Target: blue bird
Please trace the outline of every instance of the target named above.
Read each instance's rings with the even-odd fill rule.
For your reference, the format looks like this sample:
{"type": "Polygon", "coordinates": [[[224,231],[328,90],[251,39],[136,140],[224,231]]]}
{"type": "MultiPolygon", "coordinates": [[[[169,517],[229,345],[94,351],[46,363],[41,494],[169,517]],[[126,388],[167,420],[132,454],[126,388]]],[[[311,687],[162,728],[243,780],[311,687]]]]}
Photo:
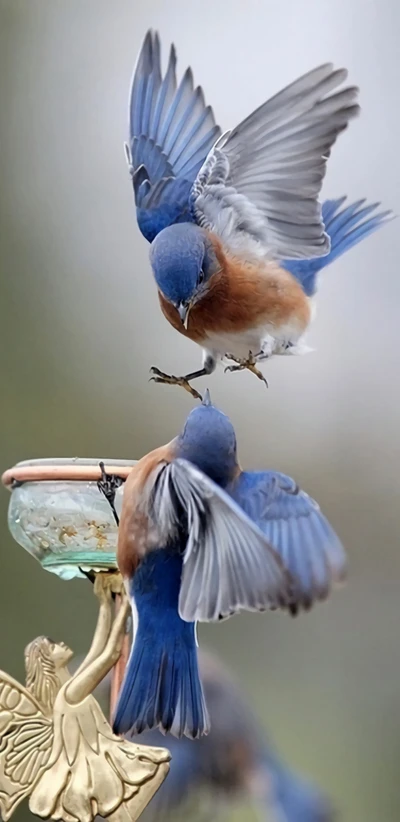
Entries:
{"type": "Polygon", "coordinates": [[[132,605],[134,628],[134,641],[114,720],[115,732],[124,733],[131,729],[137,733],[156,727],[177,736],[197,737],[208,732],[209,722],[197,666],[195,627],[196,621],[218,621],[242,610],[253,611],[281,608],[294,614],[327,597],[333,585],[344,578],[346,566],[344,549],[335,533],[315,502],[289,477],[273,471],[243,472],[238,464],[235,433],[229,418],[212,405],[207,391],[203,403],[189,414],[182,432],[172,442],[149,453],[134,466],[125,483],[118,539],[117,559],[132,605]]]}
{"type": "MultiPolygon", "coordinates": [[[[258,812],[260,821],[266,819],[278,822],[333,822],[336,815],[331,801],[310,781],[292,770],[278,754],[266,735],[260,728],[259,722],[230,674],[213,655],[199,652],[199,665],[212,728],[210,734],[194,743],[190,740],[170,738],[167,743],[172,756],[169,775],[144,813],[143,822],[189,819],[207,822],[219,816],[218,812],[233,810],[236,803],[250,802],[258,812]]],[[[165,744],[159,730],[143,733],[139,739],[128,733],[129,740],[155,746],[165,744]]]]}
{"type": "Polygon", "coordinates": [[[133,183],[138,226],[151,245],[150,259],[162,312],[176,330],[203,348],[203,367],[179,378],[152,367],[151,372],[156,382],[180,385],[196,397],[201,397],[190,381],[212,373],[220,360],[226,359],[236,364],[227,366],[228,371],[247,369],[266,382],[256,364],[278,353],[301,353],[303,336],[312,318],[311,284],[315,282],[310,270],[323,267],[334,259],[333,246],[345,250],[389,219],[389,212],[380,213],[362,223],[346,244],[345,232],[368,216],[373,206],[357,210],[359,204],[349,207],[331,227],[324,217],[336,204],[328,201],[322,214],[319,198],[330,151],[337,138],[359,112],[357,87],[342,87],[348,73],[344,69],[334,70],[332,64],[324,64],[304,75],[263,104],[231,131],[222,135],[200,87],[194,88],[192,71],[189,67],[178,85],[176,75],[176,52],[171,46],[167,70],[162,76],[159,35],[147,32],[134,73],[129,105],[129,144],[126,151],[133,183]]]}

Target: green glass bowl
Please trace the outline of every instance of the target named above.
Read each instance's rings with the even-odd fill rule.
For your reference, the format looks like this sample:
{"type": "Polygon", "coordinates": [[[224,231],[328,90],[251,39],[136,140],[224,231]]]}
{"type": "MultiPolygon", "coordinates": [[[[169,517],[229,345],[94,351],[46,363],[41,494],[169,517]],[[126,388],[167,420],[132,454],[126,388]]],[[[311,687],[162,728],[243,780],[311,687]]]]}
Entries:
{"type": "MultiPolygon", "coordinates": [[[[117,527],[111,507],[96,483],[101,475],[98,459],[53,458],[20,462],[3,475],[3,483],[12,491],[8,514],[8,525],[13,538],[41,563],[42,567],[64,579],[79,577],[85,578],[84,572],[116,569],[117,527]]],[[[120,460],[103,460],[107,474],[121,477],[124,481],[136,461],[120,460]]],[[[121,510],[123,485],[116,491],[115,504],[117,512],[121,510]]]]}

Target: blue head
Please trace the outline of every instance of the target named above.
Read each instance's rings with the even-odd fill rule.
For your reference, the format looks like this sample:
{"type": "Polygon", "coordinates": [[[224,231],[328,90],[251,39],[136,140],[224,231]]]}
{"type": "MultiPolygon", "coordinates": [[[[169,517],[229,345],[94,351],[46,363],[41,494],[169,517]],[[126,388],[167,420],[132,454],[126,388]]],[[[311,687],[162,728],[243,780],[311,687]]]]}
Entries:
{"type": "Polygon", "coordinates": [[[159,289],[166,299],[178,310],[182,323],[186,326],[190,308],[207,293],[210,276],[217,271],[219,266],[211,240],[205,231],[196,225],[189,223],[182,223],[169,226],[161,231],[156,237],[152,243],[150,251],[150,259],[154,275],[159,289]]]}
{"type": "Polygon", "coordinates": [[[227,485],[233,477],[237,468],[237,455],[235,431],[228,417],[212,405],[208,389],[201,405],[195,408],[189,415],[183,430],[177,440],[177,456],[186,459],[194,464],[214,481],[222,486],[227,485]]]}

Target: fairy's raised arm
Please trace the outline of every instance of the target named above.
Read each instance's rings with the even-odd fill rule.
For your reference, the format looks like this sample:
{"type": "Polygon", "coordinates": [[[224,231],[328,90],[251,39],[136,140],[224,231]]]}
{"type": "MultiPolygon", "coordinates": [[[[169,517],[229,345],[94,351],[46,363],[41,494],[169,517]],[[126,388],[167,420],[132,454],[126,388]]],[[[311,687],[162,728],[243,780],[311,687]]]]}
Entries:
{"type": "Polygon", "coordinates": [[[97,626],[90,651],[77,671],[73,676],[68,684],[65,695],[68,702],[72,704],[77,704],[91,694],[117,661],[120,656],[125,629],[126,620],[130,610],[130,606],[124,590],[122,580],[120,585],[116,580],[116,574],[113,581],[110,575],[101,574],[97,576],[95,592],[100,600],[100,608],[97,626]],[[112,592],[121,593],[121,606],[111,628],[112,608],[112,592]]]}

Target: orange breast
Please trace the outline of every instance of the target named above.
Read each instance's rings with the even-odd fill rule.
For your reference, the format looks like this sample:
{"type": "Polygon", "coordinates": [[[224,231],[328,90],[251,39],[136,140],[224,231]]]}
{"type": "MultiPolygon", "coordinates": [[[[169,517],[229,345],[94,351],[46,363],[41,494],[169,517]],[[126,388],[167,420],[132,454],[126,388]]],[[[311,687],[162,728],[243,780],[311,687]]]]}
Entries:
{"type": "Polygon", "coordinates": [[[187,331],[183,326],[177,311],[159,291],[161,309],[171,325],[183,335],[200,344],[213,332],[219,334],[239,333],[247,329],[269,324],[277,327],[290,322],[291,318],[295,318],[301,332],[305,330],[311,318],[308,300],[297,280],[290,274],[273,262],[248,262],[228,255],[224,252],[220,243],[213,238],[213,242],[220,265],[220,270],[211,277],[207,293],[190,311],[187,331]]]}
{"type": "Polygon", "coordinates": [[[120,572],[124,578],[132,578],[140,560],[145,555],[148,545],[149,520],[144,510],[144,494],[150,490],[152,472],[156,475],[158,466],[164,462],[170,462],[172,457],[172,442],[151,452],[144,457],[134,466],[125,483],[122,508],[118,533],[117,562],[120,572]]]}

